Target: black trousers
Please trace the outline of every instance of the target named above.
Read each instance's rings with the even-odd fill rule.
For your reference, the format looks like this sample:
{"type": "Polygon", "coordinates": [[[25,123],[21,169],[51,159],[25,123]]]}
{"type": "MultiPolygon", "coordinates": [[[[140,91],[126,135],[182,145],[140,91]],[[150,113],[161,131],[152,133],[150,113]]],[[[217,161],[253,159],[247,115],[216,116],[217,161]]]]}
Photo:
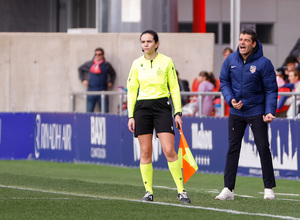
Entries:
{"type": "Polygon", "coordinates": [[[224,178],[224,186],[232,190],[235,186],[236,178],[241,147],[241,143],[244,135],[245,130],[248,124],[249,124],[252,130],[254,137],[254,141],[257,147],[259,153],[262,171],[263,176],[264,188],[272,188],[276,186],[273,167],[271,153],[270,153],[268,137],[268,125],[263,120],[262,115],[259,115],[245,118],[240,116],[230,114],[228,124],[229,146],[227,154],[225,169],[224,178]]]}

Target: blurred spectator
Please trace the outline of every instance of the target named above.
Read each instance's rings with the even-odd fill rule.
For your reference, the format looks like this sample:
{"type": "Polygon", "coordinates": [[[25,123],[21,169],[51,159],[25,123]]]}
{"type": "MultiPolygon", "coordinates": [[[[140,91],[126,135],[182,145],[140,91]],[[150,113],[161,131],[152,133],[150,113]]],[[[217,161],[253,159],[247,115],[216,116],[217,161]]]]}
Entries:
{"type": "MultiPolygon", "coordinates": [[[[278,95],[278,102],[276,112],[276,117],[286,117],[286,114],[289,107],[289,105],[286,105],[284,104],[287,98],[287,96],[284,96],[278,95]]],[[[289,92],[292,90],[288,87],[284,87],[284,86],[286,83],[283,78],[283,76],[282,72],[275,71],[276,75],[276,79],[278,87],[278,92],[289,92]]]]}
{"type": "Polygon", "coordinates": [[[276,79],[278,87],[279,88],[280,88],[287,82],[284,81],[282,72],[275,71],[276,75],[276,79]]]}
{"type": "Polygon", "coordinates": [[[283,78],[287,83],[288,81],[288,76],[290,71],[295,70],[297,65],[298,65],[298,62],[295,56],[291,55],[287,57],[285,61],[285,66],[282,68],[284,69],[279,71],[282,72],[283,76],[283,78]]]}
{"type": "MultiPolygon", "coordinates": [[[[208,72],[206,71],[201,71],[198,75],[193,81],[191,91],[194,92],[198,92],[198,89],[201,82],[200,78],[200,74],[203,73],[208,74],[208,72]]],[[[190,102],[194,102],[197,101],[197,96],[190,96],[190,102]]]]}
{"type": "MultiPolygon", "coordinates": [[[[283,118],[287,116],[287,110],[288,110],[290,106],[285,103],[288,97],[286,96],[284,96],[278,95],[278,102],[276,112],[276,117],[280,117],[283,118]]],[[[278,92],[291,92],[290,84],[284,82],[284,83],[280,80],[278,81],[277,82],[278,87],[279,86],[283,84],[283,86],[282,86],[278,88],[278,92]]]]}
{"type": "MultiPolygon", "coordinates": [[[[79,77],[82,82],[84,86],[86,86],[88,91],[105,91],[112,87],[115,79],[116,75],[115,71],[109,62],[106,62],[104,55],[104,50],[101,48],[96,48],[94,51],[94,55],[92,60],[86,62],[80,66],[78,70],[79,72],[79,77]]],[[[87,99],[87,112],[93,112],[97,101],[99,105],[99,109],[101,109],[101,96],[97,95],[89,95],[87,99]]],[[[108,96],[105,96],[105,111],[107,114],[109,107],[109,103],[108,96]]]]}
{"type": "MultiPolygon", "coordinates": [[[[287,118],[293,118],[293,116],[298,114],[299,112],[300,114],[299,110],[300,100],[300,96],[296,96],[296,110],[295,107],[294,103],[292,101],[292,97],[290,97],[286,100],[285,104],[286,104],[290,106],[287,112],[287,118]],[[296,111],[296,112],[293,111],[297,110],[296,111]]],[[[290,71],[289,74],[288,78],[290,83],[294,85],[294,87],[292,90],[292,92],[300,92],[300,72],[297,70],[292,70],[294,71],[290,71]]]]}
{"type": "MultiPolygon", "coordinates": [[[[203,71],[199,73],[199,78],[201,82],[199,85],[198,90],[198,92],[212,92],[215,86],[215,78],[213,74],[214,73],[210,73],[203,71]]],[[[211,116],[212,113],[214,109],[214,105],[213,100],[214,96],[210,95],[203,95],[202,98],[202,116],[211,116]]],[[[195,106],[199,107],[198,100],[196,101],[197,105],[195,106]]]]}
{"type": "Polygon", "coordinates": [[[206,72],[208,74],[206,71],[201,71],[198,75],[193,81],[192,86],[192,92],[197,92],[198,90],[198,88],[201,82],[200,78],[200,74],[203,72],[206,72]]]}
{"type": "MultiPolygon", "coordinates": [[[[278,96],[278,103],[276,112],[276,116],[279,117],[293,117],[291,116],[295,113],[293,111],[295,107],[294,108],[294,103],[292,103],[292,97],[284,96],[278,96]]],[[[288,76],[289,83],[287,83],[280,87],[278,91],[281,92],[300,92],[300,85],[299,78],[300,80],[299,71],[297,70],[291,70],[293,71],[289,71],[288,76]]],[[[279,87],[280,85],[280,81],[277,81],[278,85],[279,87]]],[[[297,96],[296,99],[300,98],[300,97],[297,96]]],[[[296,113],[298,113],[298,108],[297,111],[296,113]]]]}
{"type": "Polygon", "coordinates": [[[228,56],[228,55],[232,53],[233,51],[231,48],[227,47],[225,48],[224,49],[222,53],[223,55],[223,60],[225,60],[228,56]]]}
{"type": "Polygon", "coordinates": [[[296,69],[297,64],[298,66],[298,62],[297,58],[291,55],[292,56],[287,57],[285,63],[286,67],[286,71],[289,72],[296,69]]]}
{"type": "MultiPolygon", "coordinates": [[[[177,78],[178,76],[178,81],[180,89],[180,91],[184,91],[188,92],[190,91],[189,84],[187,80],[184,80],[179,77],[179,73],[176,69],[177,78]]],[[[188,103],[189,101],[189,96],[185,95],[181,95],[181,100],[182,106],[188,103]]]]}

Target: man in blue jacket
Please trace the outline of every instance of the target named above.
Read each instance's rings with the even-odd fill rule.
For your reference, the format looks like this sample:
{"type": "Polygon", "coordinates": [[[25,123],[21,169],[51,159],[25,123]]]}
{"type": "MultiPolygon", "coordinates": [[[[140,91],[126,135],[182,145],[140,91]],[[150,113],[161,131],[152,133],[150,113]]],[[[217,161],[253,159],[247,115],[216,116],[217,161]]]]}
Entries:
{"type": "MultiPolygon", "coordinates": [[[[92,61],[88,61],[81,65],[78,69],[79,73],[79,77],[85,87],[86,86],[88,89],[88,91],[106,91],[111,88],[112,88],[116,75],[115,71],[110,63],[105,60],[104,54],[104,50],[101,48],[96,48],[94,51],[94,56],[92,61]]],[[[98,101],[99,108],[101,111],[101,96],[97,95],[89,95],[87,99],[87,112],[93,112],[96,104],[98,101]]],[[[105,97],[105,112],[108,113],[109,109],[109,100],[107,94],[105,97]]]]}
{"type": "Polygon", "coordinates": [[[241,146],[241,142],[243,138],[245,130],[249,123],[254,136],[254,140],[258,150],[260,158],[262,170],[264,186],[264,199],[275,199],[274,192],[272,188],[276,186],[271,155],[269,147],[268,134],[268,128],[267,123],[270,123],[275,117],[276,111],[278,90],[274,68],[270,60],[263,56],[262,44],[257,40],[257,36],[254,30],[250,29],[245,29],[240,35],[238,48],[235,52],[230,54],[224,62],[221,70],[220,77],[221,87],[222,93],[227,103],[230,107],[229,121],[228,122],[229,144],[224,175],[224,188],[220,194],[215,198],[218,200],[234,200],[234,195],[233,190],[235,186],[236,177],[241,146]]]}

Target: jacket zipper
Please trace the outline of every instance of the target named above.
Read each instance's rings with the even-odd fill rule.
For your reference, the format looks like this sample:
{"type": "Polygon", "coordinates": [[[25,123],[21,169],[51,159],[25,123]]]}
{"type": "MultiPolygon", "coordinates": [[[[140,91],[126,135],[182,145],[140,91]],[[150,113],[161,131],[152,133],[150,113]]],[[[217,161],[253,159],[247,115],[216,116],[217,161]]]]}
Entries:
{"type": "MultiPolygon", "coordinates": [[[[242,75],[241,90],[241,94],[243,94],[243,90],[244,80],[244,73],[243,75],[246,61],[242,60],[243,64],[242,69],[242,75]]],[[[244,117],[244,111],[240,111],[242,112],[242,116],[244,117]]]]}

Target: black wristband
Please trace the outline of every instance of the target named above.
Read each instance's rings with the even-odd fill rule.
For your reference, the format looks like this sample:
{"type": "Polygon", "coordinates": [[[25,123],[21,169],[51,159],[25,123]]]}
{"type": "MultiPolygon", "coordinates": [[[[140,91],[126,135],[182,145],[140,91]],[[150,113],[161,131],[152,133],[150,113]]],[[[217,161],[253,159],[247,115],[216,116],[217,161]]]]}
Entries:
{"type": "Polygon", "coordinates": [[[178,116],[182,117],[182,112],[178,112],[174,115],[174,119],[176,115],[180,115],[178,116]]]}

